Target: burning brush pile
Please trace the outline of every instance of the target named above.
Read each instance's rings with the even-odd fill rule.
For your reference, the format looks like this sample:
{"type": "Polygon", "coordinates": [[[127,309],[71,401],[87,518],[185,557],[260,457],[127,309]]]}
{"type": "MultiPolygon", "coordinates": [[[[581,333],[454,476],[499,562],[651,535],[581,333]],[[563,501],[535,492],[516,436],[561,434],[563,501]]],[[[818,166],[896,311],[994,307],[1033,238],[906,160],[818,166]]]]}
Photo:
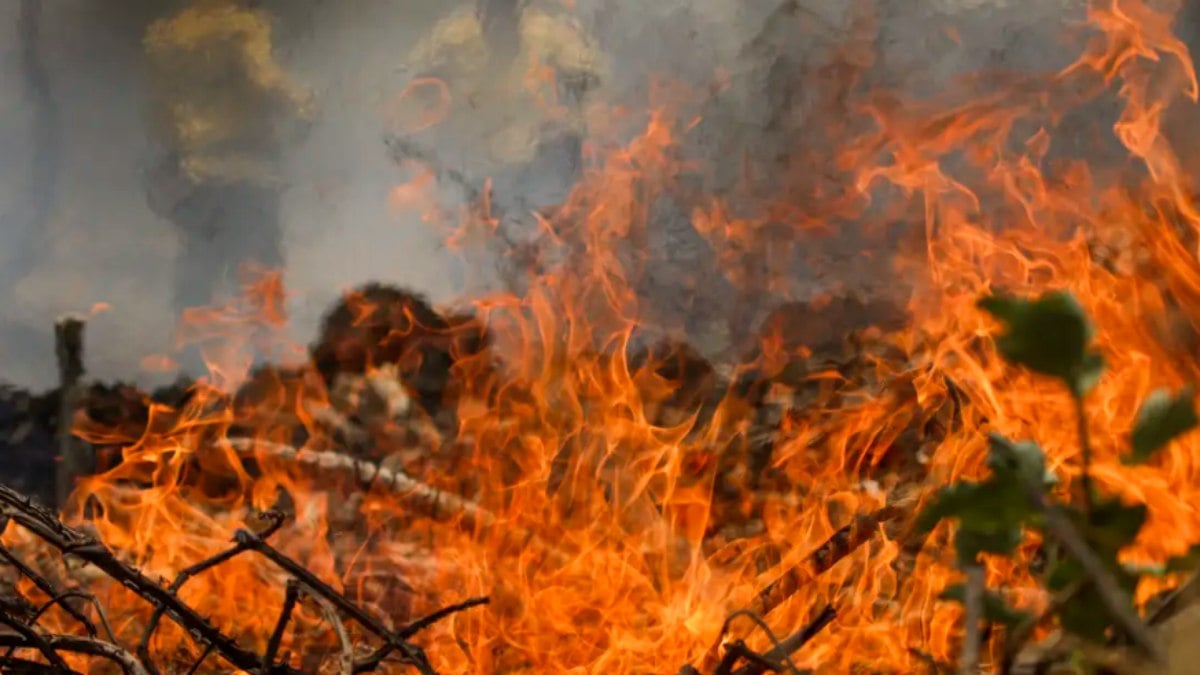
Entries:
{"type": "MultiPolygon", "coordinates": [[[[1163,672],[1187,663],[1190,584],[1200,532],[1200,467],[1190,382],[1199,374],[1200,262],[1195,251],[1200,222],[1182,141],[1167,131],[1169,115],[1197,100],[1195,70],[1166,13],[1134,0],[1092,7],[1084,55],[1060,72],[968,80],[928,101],[865,93],[828,126],[829,148],[824,179],[786,165],[764,182],[751,175],[725,199],[695,193],[687,136],[700,125],[686,104],[655,107],[635,139],[588,148],[591,162],[566,203],[536,219],[543,235],[514,259],[528,279],[519,293],[489,295],[465,311],[444,311],[403,290],[373,283],[353,290],[330,313],[300,366],[250,368],[253,354],[278,353],[285,295],[278,273],[249,277],[242,297],[185,315],[182,327],[211,363],[209,378],[151,395],[130,388],[74,381],[50,395],[5,398],[6,453],[29,466],[6,474],[32,492],[49,453],[95,456],[55,513],[1,487],[0,663],[11,672],[481,672],[759,673],[774,672],[1163,672]],[[732,357],[711,360],[668,331],[657,331],[637,284],[654,262],[631,254],[666,199],[688,206],[690,225],[715,251],[713,280],[773,293],[782,286],[746,258],[771,254],[772,236],[851,221],[864,242],[889,241],[874,263],[905,283],[903,302],[831,295],[781,302],[732,357]],[[1106,95],[1122,106],[1114,132],[1125,157],[1118,167],[1090,163],[1055,149],[1054,138],[1074,110],[1106,95]],[[895,222],[924,223],[917,238],[888,237],[895,222]]],[[[454,243],[465,251],[503,229],[486,196],[455,216],[454,243]]],[[[397,191],[411,203],[439,170],[410,159],[414,180],[397,191]]],[[[850,43],[828,70],[853,81],[863,53],[850,43]]],[[[842,81],[830,96],[844,102],[856,91],[842,81]]],[[[427,219],[448,215],[422,201],[427,219]]]]}

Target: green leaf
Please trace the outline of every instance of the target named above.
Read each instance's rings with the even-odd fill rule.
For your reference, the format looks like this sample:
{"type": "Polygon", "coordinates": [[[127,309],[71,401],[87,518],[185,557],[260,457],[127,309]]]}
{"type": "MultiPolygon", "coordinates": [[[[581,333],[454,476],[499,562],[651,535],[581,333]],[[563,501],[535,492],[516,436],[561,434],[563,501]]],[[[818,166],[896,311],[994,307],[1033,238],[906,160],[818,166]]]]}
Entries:
{"type": "MultiPolygon", "coordinates": [[[[1116,559],[1117,554],[1134,541],[1145,522],[1148,510],[1144,504],[1127,505],[1117,499],[1097,501],[1093,506],[1085,532],[1085,538],[1106,562],[1114,566],[1119,566],[1116,559]]],[[[1082,513],[1076,517],[1082,527],[1082,513]]]]}
{"type": "Polygon", "coordinates": [[[1055,482],[1055,476],[1046,470],[1044,453],[1035,443],[1028,441],[1014,442],[993,433],[989,437],[990,453],[988,462],[993,474],[985,481],[977,483],[961,482],[943,488],[918,516],[917,524],[921,531],[929,532],[943,519],[956,519],[959,525],[954,543],[960,564],[973,564],[981,553],[1010,555],[1023,540],[1025,526],[1040,524],[1041,516],[1027,498],[1028,485],[1044,490],[1055,482]]]}
{"type": "Polygon", "coordinates": [[[1044,452],[1034,441],[1013,441],[995,433],[988,433],[989,453],[988,464],[997,478],[1013,483],[1019,494],[1023,494],[1026,484],[1048,489],[1057,483],[1057,477],[1046,468],[1044,452]]]}
{"type": "Polygon", "coordinates": [[[1024,539],[1024,531],[1018,527],[999,527],[987,530],[975,529],[963,525],[956,533],[954,543],[957,557],[960,565],[972,564],[978,561],[980,554],[1011,555],[1024,539]]]}
{"type": "Polygon", "coordinates": [[[1007,360],[1039,373],[1059,378],[1066,383],[1074,395],[1082,396],[1096,384],[1103,369],[1102,357],[1089,349],[1094,334],[1092,326],[1082,306],[1067,292],[1051,292],[1032,301],[1001,295],[984,297],[977,305],[1005,324],[1007,331],[996,339],[996,345],[1007,360]]]}
{"type": "MultiPolygon", "coordinates": [[[[1080,637],[1096,642],[1105,640],[1109,628],[1113,626],[1114,622],[1102,596],[1088,580],[1082,566],[1072,558],[1065,558],[1056,562],[1047,581],[1047,588],[1056,593],[1062,593],[1076,584],[1082,583],[1077,592],[1060,607],[1058,615],[1064,629],[1080,637]]],[[[1108,569],[1124,592],[1124,598],[1132,610],[1131,597],[1139,579],[1119,565],[1114,565],[1108,569]]]]}
{"type": "MultiPolygon", "coordinates": [[[[1030,618],[1029,614],[1009,607],[1000,595],[991,591],[985,590],[983,598],[983,606],[984,618],[989,622],[1002,624],[1009,627],[1015,627],[1030,618]]],[[[945,588],[940,596],[941,600],[950,600],[965,603],[966,588],[965,584],[958,583],[945,588]]]]}
{"type": "Polygon", "coordinates": [[[1159,389],[1151,393],[1144,402],[1139,411],[1132,434],[1132,454],[1125,459],[1125,463],[1136,464],[1145,462],[1172,440],[1194,428],[1200,422],[1194,408],[1194,389],[1189,386],[1182,389],[1176,397],[1172,398],[1167,390],[1159,389]]]}
{"type": "Polygon", "coordinates": [[[974,563],[981,553],[1008,555],[1024,540],[1024,526],[1036,521],[1036,513],[1028,502],[1015,476],[1017,471],[1034,471],[1036,475],[1041,475],[1039,458],[1041,452],[1034,447],[1037,456],[1015,455],[1013,461],[1032,462],[1033,468],[1021,463],[1018,468],[999,467],[987,481],[978,483],[961,482],[943,488],[919,515],[917,525],[924,532],[931,531],[942,519],[956,519],[959,525],[954,543],[960,564],[974,563]]]}

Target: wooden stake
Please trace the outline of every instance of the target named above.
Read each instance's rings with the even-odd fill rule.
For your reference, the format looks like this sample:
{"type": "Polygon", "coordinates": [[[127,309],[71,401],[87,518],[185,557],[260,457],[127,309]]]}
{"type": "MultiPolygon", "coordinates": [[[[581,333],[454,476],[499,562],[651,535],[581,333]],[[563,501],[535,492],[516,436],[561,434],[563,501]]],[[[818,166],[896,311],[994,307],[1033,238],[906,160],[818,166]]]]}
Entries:
{"type": "Polygon", "coordinates": [[[86,323],[83,318],[75,315],[64,315],[57,320],[55,326],[56,355],[59,373],[60,403],[56,433],[56,445],[59,456],[56,478],[56,499],[59,506],[64,505],[78,478],[92,473],[95,468],[95,460],[91,446],[72,435],[73,420],[83,395],[82,379],[85,372],[83,362],[83,342],[86,323]]]}

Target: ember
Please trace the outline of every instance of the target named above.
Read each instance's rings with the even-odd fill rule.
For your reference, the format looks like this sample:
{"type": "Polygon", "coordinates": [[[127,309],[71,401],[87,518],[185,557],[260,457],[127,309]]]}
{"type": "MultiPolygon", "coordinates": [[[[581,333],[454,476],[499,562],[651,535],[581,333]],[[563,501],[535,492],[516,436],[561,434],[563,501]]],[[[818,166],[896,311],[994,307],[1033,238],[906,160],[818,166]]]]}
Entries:
{"type": "MultiPolygon", "coordinates": [[[[203,350],[210,376],[153,397],[130,387],[78,383],[78,366],[53,396],[23,397],[0,390],[0,447],[19,475],[0,488],[1,664],[15,672],[306,672],[536,673],[1009,672],[1086,661],[1119,672],[1182,672],[1170,622],[1188,614],[1200,540],[1200,441],[1189,383],[1200,376],[1200,210],[1186,160],[1196,132],[1171,121],[1194,113],[1200,86],[1167,2],[1112,0],[1089,3],[1083,54],[1059,72],[972,75],[929,98],[862,85],[874,16],[857,8],[845,46],[830,54],[803,126],[821,142],[790,138],[804,162],[746,161],[734,183],[714,192],[694,138],[731,103],[727,77],[702,92],[668,81],[651,88],[645,115],[614,109],[593,82],[562,101],[544,90],[555,74],[533,54],[518,80],[554,125],[590,124],[575,185],[558,205],[531,207],[490,181],[441,165],[424,140],[454,108],[455,82],[414,74],[438,93],[438,111],[384,147],[413,178],[392,193],[393,208],[417,208],[469,260],[499,245],[509,291],[481,294],[452,312],[402,288],[372,282],[345,293],[307,351],[278,337],[288,320],[281,273],[247,268],[241,296],[185,313],[181,335],[203,350]],[[712,254],[679,280],[691,301],[709,285],[732,291],[735,320],[662,301],[651,242],[674,217],[712,254]],[[1117,164],[1057,143],[1104,96],[1122,106],[1111,132],[1124,151],[1117,164]],[[54,486],[32,482],[51,452],[78,458],[82,441],[95,453],[95,467],[64,469],[70,493],[56,513],[30,502],[53,500],[54,486]],[[876,288],[853,289],[789,278],[800,260],[815,267],[874,267],[876,288]],[[303,351],[309,363],[251,368],[256,355],[303,351]],[[467,207],[443,206],[433,184],[467,193],[467,207]]],[[[486,39],[534,40],[554,27],[540,14],[519,27],[496,24],[486,39]]],[[[605,68],[556,43],[554,53],[591,75],[605,68]]]]}

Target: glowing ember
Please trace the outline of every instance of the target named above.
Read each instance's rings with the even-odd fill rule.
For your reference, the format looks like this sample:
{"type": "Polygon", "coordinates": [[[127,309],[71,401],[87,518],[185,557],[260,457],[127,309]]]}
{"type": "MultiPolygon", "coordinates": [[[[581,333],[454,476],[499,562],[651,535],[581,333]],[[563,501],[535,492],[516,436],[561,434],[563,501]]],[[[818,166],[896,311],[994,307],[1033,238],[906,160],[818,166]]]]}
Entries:
{"type": "MultiPolygon", "coordinates": [[[[833,118],[826,131],[841,191],[816,188],[812,176],[776,176],[777,193],[749,209],[736,200],[688,194],[686,176],[706,169],[682,159],[695,114],[683,97],[647,114],[643,132],[625,144],[599,136],[587,148],[594,159],[565,204],[543,219],[533,279],[520,295],[495,295],[475,302],[495,353],[455,354],[453,440],[440,445],[380,427],[367,430],[391,478],[363,485],[361,468],[329,452],[329,393],[312,374],[258,379],[254,395],[234,406],[228,393],[245,379],[254,353],[279,348],[274,332],[286,322],[279,276],[259,275],[236,306],[194,311],[184,318],[189,340],[206,344],[213,377],[177,409],[153,405],[144,431],[80,422],[80,435],[120,450],[111,468],[80,483],[66,516],[90,525],[122,559],[164,580],[227,547],[237,529],[262,530],[256,511],[282,507],[291,516],[271,540],[275,547],[392,626],[475,596],[492,600],[428,628],[417,640],[438,672],[676,672],[687,663],[710,671],[723,624],[734,610],[755,608],[777,636],[793,635],[832,606],[837,616],[792,658],[797,667],[826,672],[915,672],[925,667],[917,653],[953,663],[961,636],[961,607],[936,598],[956,575],[946,527],[914,542],[907,527],[924,496],[952,479],[983,475],[986,430],[1039,439],[1065,489],[1079,470],[1072,405],[1060,388],[1002,364],[991,341],[994,323],[974,306],[979,295],[1000,288],[1019,295],[1069,288],[1095,319],[1108,370],[1090,401],[1095,480],[1107,491],[1149,505],[1149,522],[1128,560],[1161,561],[1200,539],[1200,438],[1187,437],[1149,467],[1125,468],[1119,458],[1139,402],[1158,385],[1176,388],[1200,375],[1194,328],[1171,317],[1200,321],[1199,213],[1179,154],[1192,149],[1162,129],[1168,108],[1197,101],[1197,79],[1185,47],[1171,32],[1171,16],[1139,0],[1094,2],[1088,14],[1094,38],[1077,62],[1057,73],[968,80],[932,100],[906,100],[898,92],[865,95],[854,110],[871,128],[833,118]],[[748,274],[747,257],[763,256],[783,222],[791,244],[854,219],[870,242],[898,217],[924,222],[923,237],[906,239],[890,264],[912,291],[907,329],[864,330],[826,367],[813,338],[767,334],[743,371],[780,374],[805,351],[806,372],[790,389],[734,386],[717,402],[679,390],[688,366],[670,366],[671,351],[638,355],[649,321],[636,289],[654,262],[627,243],[645,241],[656,201],[667,196],[689,202],[695,229],[714,246],[722,275],[748,291],[781,291],[776,279],[748,274]],[[1136,164],[1101,167],[1054,151],[1058,121],[1105,92],[1116,92],[1124,108],[1113,132],[1136,164]],[[752,419],[787,396],[765,458],[752,419]],[[306,428],[308,445],[298,453],[279,446],[296,441],[288,417],[306,428]],[[436,508],[420,488],[458,496],[436,508]]],[[[178,596],[249,650],[265,651],[285,596],[287,575],[262,556],[242,555],[189,581],[178,596]]],[[[301,602],[279,652],[307,671],[340,648],[318,605],[301,602]]],[[[137,644],[153,608],[120,585],[97,578],[93,587],[123,644],[137,644]]],[[[988,585],[1025,610],[1045,607],[1030,567],[1036,546],[1027,543],[1017,563],[989,561],[988,585]]],[[[172,622],[163,621],[149,648],[165,662],[191,663],[205,651],[172,622]]],[[[434,173],[422,167],[390,196],[393,208],[416,208],[432,221],[434,173]]],[[[485,203],[467,211],[452,241],[464,251],[497,226],[485,203]]],[[[772,643],[748,618],[734,618],[726,635],[764,653],[772,643]]],[[[437,101],[412,126],[435,126],[449,104],[446,86],[420,81],[437,101]]],[[[436,417],[430,410],[396,403],[387,418],[408,415],[436,417]]],[[[31,550],[18,528],[8,528],[4,542],[31,550]]],[[[67,615],[51,610],[62,631],[79,630],[67,615]]],[[[387,308],[360,306],[362,321],[387,308]]]]}

